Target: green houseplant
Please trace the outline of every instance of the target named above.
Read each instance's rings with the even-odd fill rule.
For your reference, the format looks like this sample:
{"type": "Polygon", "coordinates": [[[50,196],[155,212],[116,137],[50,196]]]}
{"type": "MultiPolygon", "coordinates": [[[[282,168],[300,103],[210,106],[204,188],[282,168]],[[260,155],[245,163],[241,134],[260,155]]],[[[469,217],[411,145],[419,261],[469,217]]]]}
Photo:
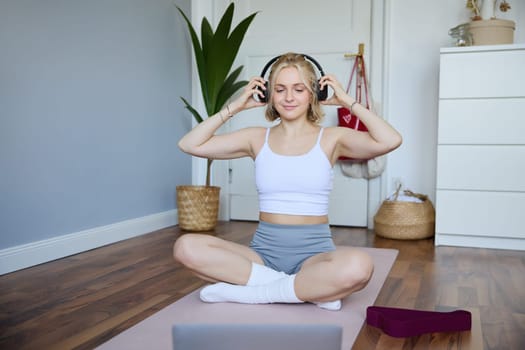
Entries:
{"type": "MultiPolygon", "coordinates": [[[[219,112],[230,98],[241,88],[246,85],[248,81],[237,81],[243,66],[238,67],[232,71],[233,64],[248,28],[255,17],[256,13],[251,14],[240,22],[236,27],[231,30],[234,11],[234,3],[231,3],[222,16],[214,32],[207,18],[203,17],[201,25],[201,35],[200,40],[187,15],[177,6],[187,25],[190,35],[204,103],[207,116],[211,116],[219,112]]],[[[212,159],[207,159],[206,181],[205,186],[177,186],[177,197],[179,217],[179,226],[185,231],[207,231],[213,229],[217,222],[220,187],[211,186],[211,171],[212,159]]],[[[204,119],[201,115],[185,98],[181,97],[186,109],[190,111],[197,123],[201,123],[204,119]]]]}

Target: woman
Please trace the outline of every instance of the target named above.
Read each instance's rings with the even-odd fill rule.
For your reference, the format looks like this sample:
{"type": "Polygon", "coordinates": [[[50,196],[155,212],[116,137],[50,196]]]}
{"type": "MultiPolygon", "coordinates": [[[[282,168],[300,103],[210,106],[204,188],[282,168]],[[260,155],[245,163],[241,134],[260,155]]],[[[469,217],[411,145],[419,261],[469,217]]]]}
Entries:
{"type": "Polygon", "coordinates": [[[266,89],[264,77],[254,77],[247,85],[241,95],[222,110],[199,124],[180,140],[179,147],[185,152],[195,156],[216,159],[228,159],[250,157],[255,160],[257,189],[259,194],[259,225],[249,247],[208,235],[185,234],[176,241],[174,248],[174,258],[206,281],[218,282],[202,289],[200,296],[204,302],[271,303],[293,303],[312,302],[325,309],[340,310],[340,299],[365,287],[373,272],[373,262],[365,252],[348,247],[334,247],[328,222],[328,202],[333,180],[333,167],[339,157],[369,159],[392,151],[401,144],[401,135],[381,118],[357,103],[348,95],[333,75],[325,75],[318,80],[313,65],[300,54],[289,53],[282,56],[273,64],[266,89]],[[268,100],[266,116],[270,121],[281,120],[272,128],[251,127],[220,135],[215,135],[216,130],[236,114],[244,110],[265,105],[261,98],[268,100]],[[368,133],[340,127],[319,127],[322,116],[320,104],[343,106],[355,113],[368,128],[368,133]],[[333,90],[333,95],[325,101],[318,101],[317,91],[328,87],[333,90]]]}

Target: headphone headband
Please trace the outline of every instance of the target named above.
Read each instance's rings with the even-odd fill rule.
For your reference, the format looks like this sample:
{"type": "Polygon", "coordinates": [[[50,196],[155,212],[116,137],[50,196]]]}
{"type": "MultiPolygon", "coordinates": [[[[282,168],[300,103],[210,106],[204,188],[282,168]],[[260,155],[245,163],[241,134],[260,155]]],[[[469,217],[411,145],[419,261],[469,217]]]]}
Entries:
{"type": "MultiPolygon", "coordinates": [[[[299,54],[301,55],[315,65],[319,72],[321,77],[325,75],[323,70],[320,64],[312,57],[306,54],[299,54]]],[[[283,55],[279,55],[271,59],[264,67],[261,73],[261,77],[265,78],[264,77],[269,68],[283,55]]]]}
{"type": "MultiPolygon", "coordinates": [[[[320,64],[312,57],[306,54],[299,54],[312,63],[316,67],[320,74],[320,77],[323,77],[325,74],[320,64]]],[[[327,93],[328,91],[326,86],[323,90],[319,89],[319,83],[317,83],[317,96],[319,101],[327,100],[327,93]]],[[[261,73],[261,76],[263,79],[267,71],[282,55],[280,55],[271,59],[264,67],[261,73]]],[[[260,98],[262,102],[267,102],[267,96],[263,91],[264,97],[260,98]]],[[[268,81],[266,84],[268,90],[268,81]]]]}

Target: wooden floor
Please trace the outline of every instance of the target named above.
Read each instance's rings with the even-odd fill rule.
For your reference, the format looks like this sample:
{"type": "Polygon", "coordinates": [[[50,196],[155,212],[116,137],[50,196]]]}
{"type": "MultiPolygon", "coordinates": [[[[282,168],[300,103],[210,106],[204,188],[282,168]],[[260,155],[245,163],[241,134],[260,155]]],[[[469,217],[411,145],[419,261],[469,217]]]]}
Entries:
{"type": "MultiPolygon", "coordinates": [[[[0,349],[92,349],[202,285],[202,283],[173,261],[171,255],[172,245],[180,234],[178,227],[173,227],[139,237],[0,277],[0,349]]],[[[473,318],[472,332],[431,334],[410,338],[392,338],[372,327],[363,326],[353,349],[525,349],[525,253],[517,251],[439,247],[435,248],[431,239],[416,241],[400,241],[383,239],[364,229],[332,227],[336,244],[399,249],[399,255],[376,301],[376,305],[440,311],[461,308],[471,310],[473,318]]],[[[220,222],[215,235],[246,244],[257,224],[248,222],[220,222]]]]}

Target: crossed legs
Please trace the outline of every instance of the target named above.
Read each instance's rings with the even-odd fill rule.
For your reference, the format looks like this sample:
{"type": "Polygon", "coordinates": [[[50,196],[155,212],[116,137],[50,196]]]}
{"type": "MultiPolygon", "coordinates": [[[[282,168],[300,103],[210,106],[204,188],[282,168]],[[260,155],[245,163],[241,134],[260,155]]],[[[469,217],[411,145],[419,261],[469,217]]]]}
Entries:
{"type": "Polygon", "coordinates": [[[373,273],[373,263],[371,257],[367,254],[357,249],[349,247],[338,246],[335,251],[332,251],[315,255],[305,261],[296,277],[295,286],[297,295],[301,300],[322,302],[341,299],[364,288],[368,283],[373,273]]]}
{"type": "Polygon", "coordinates": [[[318,254],[306,259],[297,275],[287,275],[264,266],[258,254],[248,247],[207,235],[193,234],[185,234],[176,241],[174,248],[174,258],[202,278],[212,282],[222,281],[227,283],[219,283],[205,288],[201,294],[202,300],[210,302],[229,301],[246,303],[299,302],[312,302],[333,310],[338,308],[332,303],[365,287],[373,272],[373,265],[369,256],[361,251],[348,247],[339,247],[334,251],[318,254]]]}
{"type": "Polygon", "coordinates": [[[174,256],[175,260],[181,263],[202,279],[212,282],[216,282],[220,281],[238,285],[246,285],[250,275],[252,266],[252,262],[263,265],[263,261],[258,254],[248,247],[212,236],[203,234],[184,234],[177,239],[174,246],[174,256]]]}

